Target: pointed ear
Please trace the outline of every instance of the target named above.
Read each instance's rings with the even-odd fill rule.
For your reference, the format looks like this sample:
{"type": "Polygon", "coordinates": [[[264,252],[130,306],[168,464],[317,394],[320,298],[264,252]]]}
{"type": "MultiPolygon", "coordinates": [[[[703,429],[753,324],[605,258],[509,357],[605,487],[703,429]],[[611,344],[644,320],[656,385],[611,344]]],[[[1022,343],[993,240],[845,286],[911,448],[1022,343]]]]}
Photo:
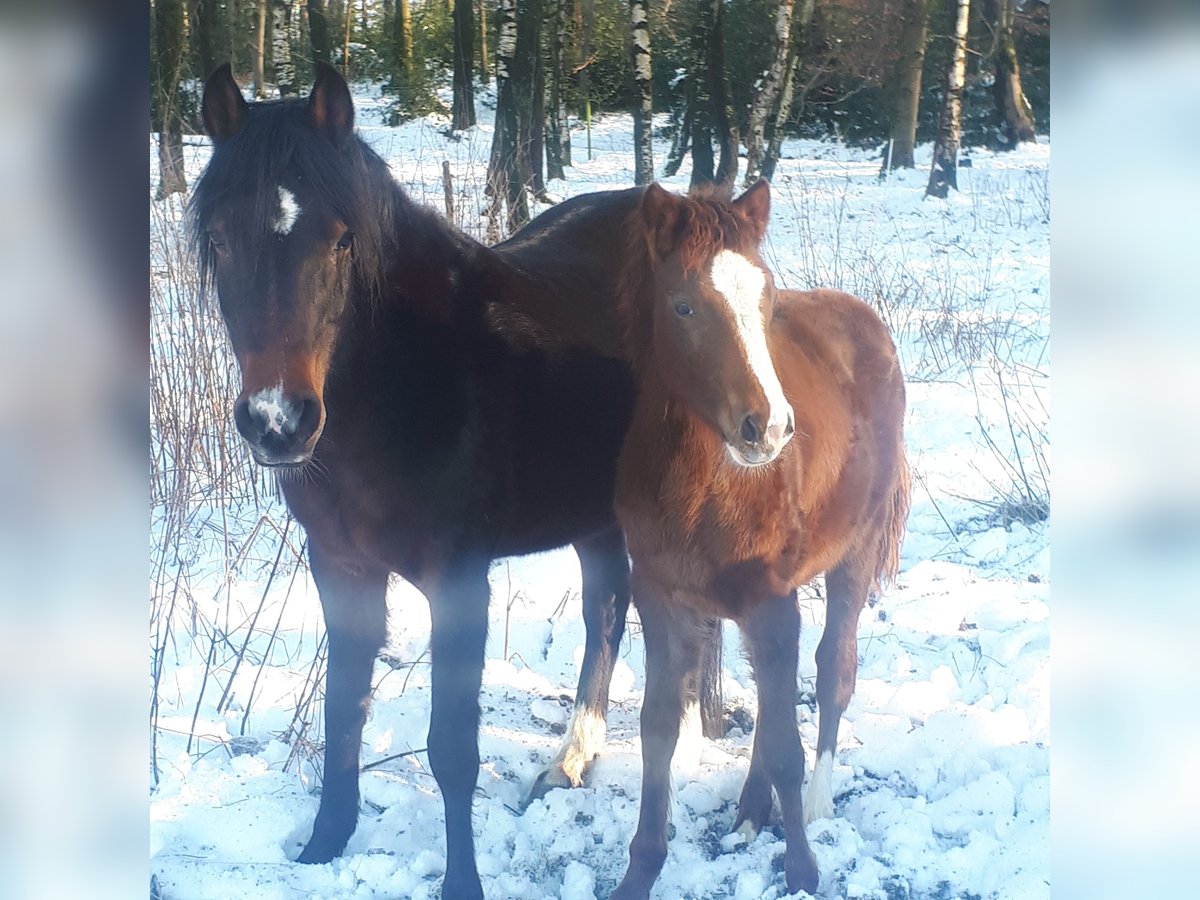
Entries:
{"type": "Polygon", "coordinates": [[[765,236],[770,216],[770,189],[769,184],[765,179],[761,179],[733,202],[733,207],[743,214],[754,229],[755,243],[760,244],[765,236]]]}
{"type": "Polygon", "coordinates": [[[314,128],[327,136],[339,148],[353,133],[354,121],[353,102],[347,85],[341,74],[333,67],[318,60],[316,64],[316,78],[308,103],[310,121],[314,128]]]}
{"type": "Polygon", "coordinates": [[[651,183],[643,195],[640,206],[640,212],[646,231],[647,240],[653,255],[658,258],[666,257],[675,249],[681,220],[681,199],[655,183],[651,183]]]}
{"type": "Polygon", "coordinates": [[[206,81],[202,102],[202,120],[206,131],[213,141],[214,145],[220,145],[235,135],[244,125],[248,111],[248,106],[232,74],[230,63],[226,63],[214,71],[206,81]]]}

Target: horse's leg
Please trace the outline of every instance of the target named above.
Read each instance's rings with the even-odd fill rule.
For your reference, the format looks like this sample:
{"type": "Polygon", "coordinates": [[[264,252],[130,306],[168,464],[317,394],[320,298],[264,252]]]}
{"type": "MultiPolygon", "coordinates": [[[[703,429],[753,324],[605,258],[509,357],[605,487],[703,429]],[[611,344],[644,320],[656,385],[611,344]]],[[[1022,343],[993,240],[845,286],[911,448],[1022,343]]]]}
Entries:
{"type": "Polygon", "coordinates": [[[763,734],[762,721],[762,706],[760,701],[759,711],[756,719],[750,767],[739,800],[737,817],[734,824],[734,831],[742,833],[748,842],[753,840],[768,821],[772,808],[772,793],[771,780],[764,763],[760,738],[763,734]]]}
{"type": "Polygon", "coordinates": [[[584,769],[603,749],[605,743],[610,681],[624,631],[630,595],[628,558],[622,531],[615,525],[574,544],[581,565],[585,635],[585,648],[572,718],[562,745],[546,771],[539,775],[530,793],[530,800],[539,798],[555,787],[579,787],[582,783],[584,769]]]}
{"type": "Polygon", "coordinates": [[[472,801],[479,770],[478,732],[480,712],[479,701],[486,638],[489,591],[486,559],[451,559],[444,572],[427,590],[431,616],[432,705],[428,743],[429,762],[443,798],[446,828],[446,870],[442,892],[443,900],[481,900],[483,894],[476,867],[472,825],[472,801]]]}
{"type": "Polygon", "coordinates": [[[784,867],[788,892],[804,890],[815,894],[819,879],[816,863],[805,836],[801,793],[804,770],[804,757],[796,718],[798,650],[800,618],[795,596],[790,594],[762,603],[740,622],[751,656],[758,692],[759,710],[755,744],[762,767],[779,797],[786,840],[784,867]]]}
{"type": "Polygon", "coordinates": [[[312,834],[297,862],[324,863],[341,854],[356,826],[359,807],[359,763],[361,738],[369,704],[372,672],[377,652],[386,639],[386,589],[388,573],[383,571],[351,571],[324,556],[310,539],[310,565],[323,608],[328,640],[327,674],[324,707],[326,737],[322,794],[312,834]]]}
{"type": "Polygon", "coordinates": [[[723,666],[723,654],[722,621],[718,618],[705,619],[704,626],[705,630],[700,673],[699,706],[702,731],[705,738],[714,739],[724,737],[725,733],[723,696],[721,682],[723,666]]]}
{"type": "Polygon", "coordinates": [[[874,573],[874,560],[870,554],[853,554],[826,574],[827,622],[816,652],[817,674],[816,690],[819,714],[817,758],[805,799],[805,822],[833,816],[832,770],[841,718],[854,691],[857,672],[857,630],[860,613],[866,601],[874,573]]]}
{"type": "MultiPolygon", "coordinates": [[[[641,732],[643,767],[639,822],[630,846],[630,862],[624,877],[611,900],[645,900],[664,863],[667,852],[667,826],[670,796],[670,764],[679,735],[685,703],[685,684],[695,684],[700,663],[703,628],[700,618],[690,613],[668,609],[650,599],[638,604],[646,650],[646,685],[641,716],[641,732]]],[[[642,598],[647,595],[635,587],[635,596],[642,598]]]]}

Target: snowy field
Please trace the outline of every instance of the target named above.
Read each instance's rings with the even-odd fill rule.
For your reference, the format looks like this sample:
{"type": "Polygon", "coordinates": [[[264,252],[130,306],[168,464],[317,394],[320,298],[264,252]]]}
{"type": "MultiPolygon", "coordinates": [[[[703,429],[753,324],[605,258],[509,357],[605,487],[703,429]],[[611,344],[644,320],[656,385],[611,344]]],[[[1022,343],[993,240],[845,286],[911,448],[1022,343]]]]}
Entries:
{"type": "MultiPolygon", "coordinates": [[[[958,192],[945,201],[923,199],[932,148],[918,147],[916,169],[879,180],[879,155],[816,141],[787,141],[776,175],[766,256],[782,286],[844,288],[872,302],[896,334],[908,380],[907,442],[914,471],[913,502],[899,580],[863,612],[857,690],[844,720],[833,777],[836,819],[813,822],[808,834],[821,870],[820,897],[889,900],[1049,897],[1049,423],[1049,144],[1044,141],[1009,154],[969,151],[958,192]]],[[[390,591],[390,637],[363,742],[362,813],[344,857],[322,867],[292,864],[311,828],[319,787],[319,691],[323,672],[322,623],[317,595],[297,557],[302,538],[281,507],[265,490],[236,543],[223,538],[234,514],[214,491],[190,501],[189,529],[156,578],[152,642],[158,655],[156,734],[157,784],[151,795],[151,868],[165,899],[437,898],[445,859],[441,801],[424,752],[429,709],[428,610],[417,591],[397,580],[390,591]]],[[[479,869],[488,898],[605,898],[624,873],[637,816],[640,770],[637,718],[643,683],[643,647],[633,618],[613,683],[608,747],[582,790],[555,792],[521,811],[526,790],[556,749],[570,709],[582,648],[578,565],[570,550],[495,563],[475,817],[479,869]]],[[[748,763],[752,735],[735,726],[724,739],[683,741],[675,760],[674,834],[655,898],[775,898],[785,896],[782,830],[768,828],[748,847],[727,837],[748,763]]],[[[481,105],[481,126],[451,138],[437,118],[384,128],[381,102],[365,89],[359,95],[359,128],[414,199],[443,210],[442,162],[454,172],[456,222],[475,234],[491,137],[490,111],[481,105]]],[[[589,161],[582,129],[572,131],[574,166],[548,189],[557,197],[632,184],[632,121],[619,115],[595,122],[589,161]]],[[[822,598],[802,591],[801,729],[810,768],[816,739],[813,655],[825,617],[822,598]]],[[[754,688],[733,627],[727,624],[724,687],[727,704],[754,712],[754,688]]],[[[187,145],[189,180],[203,168],[208,146],[198,137],[187,145]]],[[[180,204],[156,203],[155,233],[170,232],[180,204]]],[[[666,185],[686,191],[687,163],[666,185]]],[[[155,509],[153,540],[162,540],[166,518],[155,509]]],[[[660,169],[669,144],[661,137],[654,148],[660,169]]],[[[167,278],[169,266],[154,256],[155,278],[167,278]]]]}

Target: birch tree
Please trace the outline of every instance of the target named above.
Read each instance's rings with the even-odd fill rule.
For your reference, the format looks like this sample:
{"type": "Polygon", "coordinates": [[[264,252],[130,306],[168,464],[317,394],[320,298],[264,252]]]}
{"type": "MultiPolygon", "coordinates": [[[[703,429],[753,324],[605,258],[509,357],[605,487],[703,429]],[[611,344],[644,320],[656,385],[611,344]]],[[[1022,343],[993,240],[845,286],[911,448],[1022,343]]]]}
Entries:
{"type": "Polygon", "coordinates": [[[647,0],[629,0],[631,24],[631,63],[635,88],[634,131],[635,184],[643,185],[654,181],[652,151],[652,72],[647,0]]]}
{"type": "Polygon", "coordinates": [[[291,0],[272,0],[272,59],[275,81],[281,98],[296,94],[295,77],[295,69],[292,59],[290,39],[291,0]]]}
{"type": "Polygon", "coordinates": [[[965,81],[965,68],[970,0],[957,0],[957,10],[952,61],[947,73],[946,84],[930,176],[925,195],[946,198],[951,187],[957,190],[957,159],[961,137],[961,120],[962,94],[965,81]]]}
{"type": "Polygon", "coordinates": [[[784,78],[774,116],[768,124],[767,143],[761,170],[762,177],[772,180],[781,152],[783,136],[795,101],[795,90],[802,60],[801,51],[814,15],[815,0],[798,0],[792,19],[792,29],[784,78]]]}
{"type": "Polygon", "coordinates": [[[749,113],[746,138],[747,162],[744,184],[747,188],[760,178],[766,142],[766,129],[768,117],[774,109],[782,88],[785,75],[789,70],[791,26],[793,10],[793,0],[774,0],[775,6],[774,25],[771,38],[770,62],[756,86],[749,113]]]}
{"type": "Polygon", "coordinates": [[[497,105],[487,181],[487,192],[490,197],[488,212],[488,240],[494,242],[500,238],[499,218],[501,210],[507,205],[507,220],[509,229],[529,219],[528,199],[524,184],[517,174],[517,108],[512,75],[516,60],[517,40],[517,17],[516,0],[500,0],[496,11],[497,41],[495,53],[496,69],[497,105]]]}

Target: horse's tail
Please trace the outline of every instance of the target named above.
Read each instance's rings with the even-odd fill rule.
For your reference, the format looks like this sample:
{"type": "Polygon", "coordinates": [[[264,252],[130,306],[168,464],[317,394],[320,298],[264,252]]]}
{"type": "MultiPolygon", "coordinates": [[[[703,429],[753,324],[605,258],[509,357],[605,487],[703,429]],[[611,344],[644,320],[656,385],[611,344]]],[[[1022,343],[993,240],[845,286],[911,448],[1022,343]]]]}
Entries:
{"type": "Polygon", "coordinates": [[[886,507],[884,525],[880,533],[879,564],[877,579],[880,585],[894,581],[899,571],[901,545],[910,506],[911,492],[911,478],[903,441],[900,441],[897,458],[898,468],[896,481],[886,507]]]}

